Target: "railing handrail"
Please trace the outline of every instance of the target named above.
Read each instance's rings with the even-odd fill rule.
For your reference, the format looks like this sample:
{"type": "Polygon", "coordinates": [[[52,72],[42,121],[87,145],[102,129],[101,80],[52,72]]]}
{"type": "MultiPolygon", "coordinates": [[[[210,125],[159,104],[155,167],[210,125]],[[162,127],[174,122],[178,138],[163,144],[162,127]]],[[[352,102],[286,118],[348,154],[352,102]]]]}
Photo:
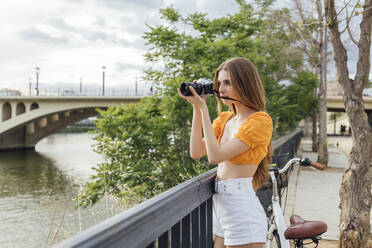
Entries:
{"type": "Polygon", "coordinates": [[[276,140],[275,139],[272,143],[274,150],[278,148],[288,141],[288,140],[297,135],[301,133],[302,131],[303,133],[303,130],[298,128],[299,129],[297,129],[291,133],[287,135],[281,137],[276,140]]]}
{"type": "Polygon", "coordinates": [[[88,229],[57,244],[53,247],[99,247],[103,246],[118,247],[123,247],[123,244],[130,244],[130,247],[145,247],[167,230],[169,230],[173,224],[179,221],[179,216],[185,216],[209,198],[213,193],[212,183],[216,174],[216,167],[196,177],[186,181],[160,194],[108,219],[88,229]]]}
{"type": "MultiPolygon", "coordinates": [[[[213,182],[216,175],[216,167],[194,178],[188,180],[152,198],[147,200],[92,227],[55,245],[54,247],[122,247],[146,247],[184,217],[213,195],[213,182]]],[[[284,145],[296,135],[300,135],[303,130],[297,130],[292,133],[272,142],[274,150],[280,149],[284,145]]]]}

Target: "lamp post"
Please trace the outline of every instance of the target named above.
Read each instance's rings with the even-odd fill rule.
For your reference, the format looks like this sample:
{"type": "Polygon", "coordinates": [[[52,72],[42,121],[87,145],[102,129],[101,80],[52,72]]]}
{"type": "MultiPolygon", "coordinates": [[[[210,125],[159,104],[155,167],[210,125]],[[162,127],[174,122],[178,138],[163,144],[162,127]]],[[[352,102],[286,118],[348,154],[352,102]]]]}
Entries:
{"type": "Polygon", "coordinates": [[[27,79],[29,80],[29,93],[30,97],[32,93],[31,91],[32,87],[31,89],[31,78],[27,79]]]}
{"type": "Polygon", "coordinates": [[[135,96],[137,96],[138,85],[137,78],[136,76],[135,78],[135,96]]]}
{"type": "Polygon", "coordinates": [[[80,95],[82,95],[82,79],[84,78],[80,77],[80,95]]]}
{"type": "Polygon", "coordinates": [[[105,71],[106,67],[104,66],[102,66],[103,73],[102,80],[102,96],[106,95],[105,94],[105,71]]]}
{"type": "Polygon", "coordinates": [[[38,67],[36,67],[36,89],[35,87],[36,91],[36,94],[38,97],[39,93],[39,72],[40,68],[38,67]]]}

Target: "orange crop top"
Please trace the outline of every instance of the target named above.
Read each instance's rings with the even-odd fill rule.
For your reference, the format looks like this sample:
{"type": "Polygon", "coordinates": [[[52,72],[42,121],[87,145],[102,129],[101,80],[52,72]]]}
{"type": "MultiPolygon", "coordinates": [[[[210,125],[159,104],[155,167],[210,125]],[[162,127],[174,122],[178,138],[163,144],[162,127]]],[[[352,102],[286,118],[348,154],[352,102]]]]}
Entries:
{"type": "MultiPolygon", "coordinates": [[[[250,115],[244,123],[240,127],[238,131],[235,135],[236,137],[249,146],[248,150],[230,159],[229,162],[239,165],[240,164],[252,164],[257,165],[264,159],[266,155],[268,150],[268,146],[271,140],[273,126],[271,117],[265,112],[259,111],[261,112],[256,112],[250,115]]],[[[213,122],[213,129],[216,137],[219,143],[224,132],[224,129],[227,122],[229,120],[233,117],[233,112],[229,111],[227,112],[221,112],[217,118],[213,122]]]]}

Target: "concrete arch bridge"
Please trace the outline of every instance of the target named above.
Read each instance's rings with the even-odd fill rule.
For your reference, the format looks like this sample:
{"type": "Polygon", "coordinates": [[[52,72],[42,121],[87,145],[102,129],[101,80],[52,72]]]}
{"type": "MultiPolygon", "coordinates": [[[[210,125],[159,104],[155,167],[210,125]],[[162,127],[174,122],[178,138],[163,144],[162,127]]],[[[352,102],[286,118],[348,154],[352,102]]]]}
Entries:
{"type": "Polygon", "coordinates": [[[98,114],[95,110],[96,108],[105,109],[112,105],[135,103],[142,97],[137,96],[123,97],[107,97],[103,96],[87,97],[76,96],[62,97],[43,96],[35,97],[0,97],[0,151],[19,150],[33,149],[39,140],[69,125],[79,121],[98,114]]]}
{"type": "MultiPolygon", "coordinates": [[[[107,109],[110,105],[125,104],[138,102],[141,97],[136,96],[126,97],[107,97],[103,96],[87,97],[76,96],[62,97],[19,97],[0,97],[0,151],[4,151],[24,149],[33,149],[38,141],[47,136],[69,125],[92,116],[97,115],[96,108],[107,109]]],[[[335,96],[331,97],[327,97],[327,110],[337,112],[345,110],[342,96],[335,96]]],[[[365,109],[372,127],[372,97],[364,97],[365,109]]]]}

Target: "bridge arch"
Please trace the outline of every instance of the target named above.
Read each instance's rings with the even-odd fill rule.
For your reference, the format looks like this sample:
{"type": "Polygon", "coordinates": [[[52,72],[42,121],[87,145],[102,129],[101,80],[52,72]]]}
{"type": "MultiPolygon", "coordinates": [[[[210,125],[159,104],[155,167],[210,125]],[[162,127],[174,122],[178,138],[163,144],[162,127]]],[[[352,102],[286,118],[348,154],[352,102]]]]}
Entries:
{"type": "Polygon", "coordinates": [[[7,102],[3,104],[2,111],[2,121],[5,121],[11,119],[12,112],[12,108],[10,103],[8,102],[7,102]]]}
{"type": "MultiPolygon", "coordinates": [[[[25,122],[21,123],[10,130],[4,133],[0,137],[0,151],[24,149],[33,149],[40,140],[50,135],[67,126],[92,116],[98,115],[98,112],[96,112],[96,108],[87,108],[81,109],[72,109],[68,111],[62,111],[58,112],[50,113],[46,115],[38,115],[31,119],[29,119],[25,122]],[[1,146],[2,143],[6,144],[6,148],[1,146]]],[[[105,109],[108,107],[101,107],[101,109],[105,109]]]]}
{"type": "Polygon", "coordinates": [[[98,115],[98,112],[96,112],[95,108],[86,108],[84,109],[74,109],[69,111],[69,115],[64,115],[65,111],[61,112],[55,113],[32,120],[33,125],[31,125],[33,128],[32,132],[28,132],[26,135],[26,145],[29,147],[33,147],[42,139],[59,130],[79,121],[80,121],[89,117],[98,115]]]}
{"type": "Polygon", "coordinates": [[[38,103],[34,103],[36,102],[32,103],[30,109],[31,111],[35,109],[38,109],[39,107],[38,103]]]}
{"type": "Polygon", "coordinates": [[[21,114],[26,112],[26,108],[24,103],[22,102],[21,102],[17,104],[16,109],[16,114],[17,116],[21,114]]]}
{"type": "Polygon", "coordinates": [[[79,97],[63,97],[49,96],[40,98],[32,97],[8,97],[0,98],[0,116],[3,120],[7,120],[0,125],[0,151],[33,149],[38,141],[64,127],[92,116],[98,115],[97,109],[106,109],[111,105],[126,104],[138,102],[142,97],[138,96],[132,97],[79,97]]]}

